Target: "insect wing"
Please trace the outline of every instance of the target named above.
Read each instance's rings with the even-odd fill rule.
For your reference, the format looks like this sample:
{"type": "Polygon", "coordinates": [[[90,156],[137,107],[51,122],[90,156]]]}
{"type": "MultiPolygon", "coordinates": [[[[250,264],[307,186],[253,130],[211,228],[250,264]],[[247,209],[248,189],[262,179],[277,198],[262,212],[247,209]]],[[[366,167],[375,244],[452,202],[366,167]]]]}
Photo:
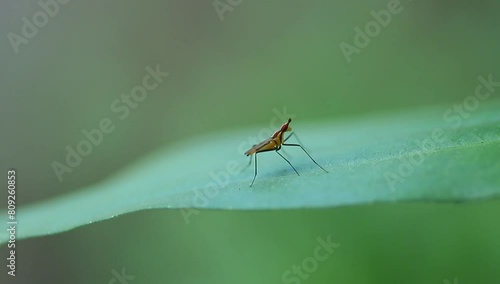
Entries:
{"type": "Polygon", "coordinates": [[[244,154],[248,156],[251,155],[260,151],[270,149],[274,149],[275,147],[275,143],[273,143],[273,139],[269,138],[255,145],[244,154]]]}

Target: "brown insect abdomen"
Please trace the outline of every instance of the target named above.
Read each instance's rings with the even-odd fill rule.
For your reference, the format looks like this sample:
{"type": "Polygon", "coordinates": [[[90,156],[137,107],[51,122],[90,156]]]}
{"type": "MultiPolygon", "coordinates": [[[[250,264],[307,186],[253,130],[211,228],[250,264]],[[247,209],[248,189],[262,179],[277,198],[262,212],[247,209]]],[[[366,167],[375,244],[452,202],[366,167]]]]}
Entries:
{"type": "Polygon", "coordinates": [[[246,154],[244,155],[248,156],[253,154],[256,153],[256,149],[254,148],[250,149],[244,153],[246,154]]]}

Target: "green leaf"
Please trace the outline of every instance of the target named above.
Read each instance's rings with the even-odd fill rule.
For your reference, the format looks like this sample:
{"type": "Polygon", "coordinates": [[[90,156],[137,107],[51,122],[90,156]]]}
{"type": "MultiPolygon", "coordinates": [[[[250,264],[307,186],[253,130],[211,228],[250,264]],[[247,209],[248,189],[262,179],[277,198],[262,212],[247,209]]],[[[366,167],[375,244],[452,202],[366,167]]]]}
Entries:
{"type": "MultiPolygon", "coordinates": [[[[249,187],[253,177],[253,166],[240,171],[249,161],[242,153],[256,141],[248,138],[266,132],[266,128],[240,129],[189,140],[152,153],[109,179],[77,192],[28,206],[18,208],[17,217],[19,224],[17,239],[52,234],[138,210],[157,208],[200,208],[234,210],[264,210],[329,207],[386,202],[421,201],[444,202],[459,202],[500,196],[500,101],[481,101],[478,108],[458,114],[451,106],[431,108],[388,114],[373,115],[348,121],[319,121],[315,123],[304,123],[300,116],[293,119],[291,125],[308,151],[329,173],[322,172],[299,147],[283,147],[283,153],[300,173],[298,177],[288,164],[274,152],[258,153],[259,172],[253,187],[249,187]]],[[[197,216],[198,211],[183,210],[179,216],[188,222],[197,216]]],[[[9,236],[2,231],[0,242],[6,242],[9,236]]]]}

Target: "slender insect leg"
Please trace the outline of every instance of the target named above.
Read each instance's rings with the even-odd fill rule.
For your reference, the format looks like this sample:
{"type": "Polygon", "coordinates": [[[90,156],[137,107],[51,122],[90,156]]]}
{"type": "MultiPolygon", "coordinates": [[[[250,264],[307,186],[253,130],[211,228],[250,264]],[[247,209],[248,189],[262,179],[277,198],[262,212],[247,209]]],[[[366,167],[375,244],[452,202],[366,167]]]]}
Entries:
{"type": "Polygon", "coordinates": [[[287,149],[281,148],[280,151],[282,154],[284,156],[288,158],[290,158],[289,152],[288,154],[286,150],[287,149]]]}
{"type": "Polygon", "coordinates": [[[246,166],[242,167],[241,171],[247,170],[246,169],[251,165],[252,161],[252,158],[250,155],[249,160],[249,162],[246,166]]]}
{"type": "Polygon", "coordinates": [[[295,136],[295,137],[299,143],[299,144],[303,144],[298,137],[295,132],[293,132],[285,138],[283,142],[285,142],[290,138],[293,136],[295,136]]]}
{"type": "Polygon", "coordinates": [[[291,136],[295,134],[294,132],[290,133],[283,141],[284,142],[286,142],[291,136]]]}
{"type": "MultiPolygon", "coordinates": [[[[295,136],[295,139],[299,142],[296,144],[302,145],[303,145],[303,144],[296,133],[294,132],[290,133],[283,141],[284,144],[289,138],[291,138],[293,136],[295,136]]],[[[303,147],[303,149],[306,149],[306,147],[303,147]]]]}
{"type": "MultiPolygon", "coordinates": [[[[255,163],[254,176],[251,184],[250,186],[251,188],[256,178],[257,174],[257,153],[255,153],[255,163]]],[[[250,160],[251,162],[251,159],[250,160]]]]}
{"type": "Polygon", "coordinates": [[[297,146],[301,148],[315,164],[327,173],[329,172],[327,171],[314,160],[303,147],[299,144],[286,144],[284,143],[281,145],[286,146],[297,146]]]}
{"type": "Polygon", "coordinates": [[[257,154],[260,153],[271,151],[276,151],[273,149],[267,149],[269,150],[265,150],[258,152],[257,152],[253,155],[255,155],[255,164],[254,177],[250,186],[251,188],[256,178],[257,174],[257,154]]]}
{"type": "Polygon", "coordinates": [[[276,153],[282,157],[292,168],[297,174],[298,176],[299,174],[292,164],[282,155],[277,151],[279,150],[276,150],[276,153]]]}

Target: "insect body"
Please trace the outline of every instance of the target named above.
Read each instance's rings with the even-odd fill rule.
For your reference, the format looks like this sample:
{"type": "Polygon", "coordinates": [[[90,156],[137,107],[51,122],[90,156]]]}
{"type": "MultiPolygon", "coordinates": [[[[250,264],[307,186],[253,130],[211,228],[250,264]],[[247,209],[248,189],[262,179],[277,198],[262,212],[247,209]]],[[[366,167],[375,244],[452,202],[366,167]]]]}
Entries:
{"type": "Polygon", "coordinates": [[[284,159],[292,168],[296,172],[298,176],[299,174],[297,171],[289,161],[282,155],[278,152],[282,146],[293,146],[300,147],[316,165],[320,167],[323,171],[328,172],[315,161],[300,144],[286,144],[285,142],[296,133],[291,133],[288,137],[284,138],[284,133],[293,130],[289,125],[291,121],[290,117],[287,122],[281,126],[281,128],[274,133],[271,137],[265,140],[260,143],[253,146],[247,151],[245,153],[246,156],[251,156],[249,155],[255,154],[255,167],[254,176],[250,188],[254,182],[257,175],[257,154],[263,152],[274,151],[284,159]]]}

